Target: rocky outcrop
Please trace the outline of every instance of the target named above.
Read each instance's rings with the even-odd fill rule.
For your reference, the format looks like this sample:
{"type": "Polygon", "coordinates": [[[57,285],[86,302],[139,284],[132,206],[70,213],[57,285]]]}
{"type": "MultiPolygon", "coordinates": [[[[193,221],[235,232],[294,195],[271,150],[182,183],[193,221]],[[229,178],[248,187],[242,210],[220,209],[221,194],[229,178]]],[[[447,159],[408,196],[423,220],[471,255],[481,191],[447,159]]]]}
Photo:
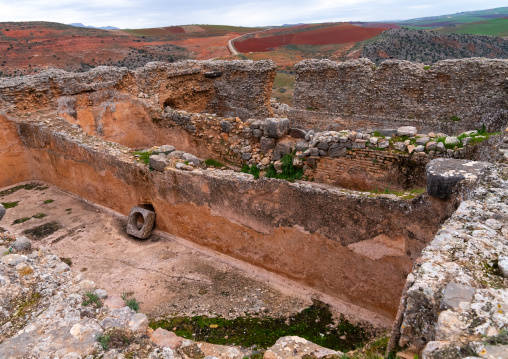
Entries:
{"type": "Polygon", "coordinates": [[[508,252],[508,184],[506,180],[508,173],[508,168],[504,166],[489,167],[480,180],[480,184],[459,207],[422,253],[407,281],[407,290],[402,299],[400,318],[392,335],[407,352],[413,354],[421,354],[425,358],[452,358],[479,355],[486,358],[498,357],[499,353],[507,352],[503,333],[508,326],[508,278],[500,269],[499,263],[508,252]]]}

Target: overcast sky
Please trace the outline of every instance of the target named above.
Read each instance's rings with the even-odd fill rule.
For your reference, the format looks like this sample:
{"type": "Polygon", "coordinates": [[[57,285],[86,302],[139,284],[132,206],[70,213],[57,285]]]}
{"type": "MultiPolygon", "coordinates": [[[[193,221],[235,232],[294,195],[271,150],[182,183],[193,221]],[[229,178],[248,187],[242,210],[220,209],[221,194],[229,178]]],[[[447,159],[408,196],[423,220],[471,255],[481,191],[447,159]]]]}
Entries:
{"type": "Polygon", "coordinates": [[[337,21],[368,21],[402,19],[448,14],[466,11],[494,8],[508,5],[506,0],[495,1],[461,0],[429,0],[425,1],[397,0],[247,0],[230,1],[226,0],[185,0],[175,1],[153,0],[29,0],[0,0],[0,21],[26,21],[30,20],[53,21],[63,23],[82,23],[86,25],[101,26],[111,25],[121,28],[136,28],[159,27],[171,25],[198,24],[219,24],[249,26],[278,25],[291,23],[337,21]]]}

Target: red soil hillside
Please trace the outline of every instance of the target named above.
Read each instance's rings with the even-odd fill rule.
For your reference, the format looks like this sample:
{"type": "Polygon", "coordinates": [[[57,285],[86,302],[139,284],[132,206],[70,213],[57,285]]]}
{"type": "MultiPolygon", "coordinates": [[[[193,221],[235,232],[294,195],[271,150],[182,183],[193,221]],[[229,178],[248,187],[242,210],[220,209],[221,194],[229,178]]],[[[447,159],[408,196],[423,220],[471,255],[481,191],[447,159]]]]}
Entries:
{"type": "Polygon", "coordinates": [[[346,23],[293,33],[270,36],[259,36],[236,42],[234,44],[237,50],[241,52],[262,52],[269,51],[275,48],[286,45],[320,45],[339,44],[354,43],[372,38],[378,35],[386,29],[369,27],[362,27],[353,25],[346,23]]]}

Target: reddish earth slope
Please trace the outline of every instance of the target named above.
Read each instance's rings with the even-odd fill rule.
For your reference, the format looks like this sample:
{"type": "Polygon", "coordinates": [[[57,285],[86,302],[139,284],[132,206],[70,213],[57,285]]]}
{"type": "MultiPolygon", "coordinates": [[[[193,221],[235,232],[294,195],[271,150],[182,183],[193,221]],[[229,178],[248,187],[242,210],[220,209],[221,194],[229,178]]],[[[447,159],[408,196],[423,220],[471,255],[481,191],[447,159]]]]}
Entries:
{"type": "Polygon", "coordinates": [[[353,43],[366,40],[376,36],[385,30],[384,28],[362,27],[346,23],[342,24],[303,31],[293,33],[270,36],[264,36],[262,32],[260,36],[233,43],[239,52],[265,52],[281,46],[292,44],[293,45],[319,45],[340,44],[353,43]]]}

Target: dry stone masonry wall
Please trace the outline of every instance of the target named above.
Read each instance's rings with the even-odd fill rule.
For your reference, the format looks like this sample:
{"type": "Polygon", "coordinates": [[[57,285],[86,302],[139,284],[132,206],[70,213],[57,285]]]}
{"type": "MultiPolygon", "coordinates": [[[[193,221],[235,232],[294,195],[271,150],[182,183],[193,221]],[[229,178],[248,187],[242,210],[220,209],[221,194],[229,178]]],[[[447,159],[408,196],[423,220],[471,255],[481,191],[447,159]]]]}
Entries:
{"type": "Polygon", "coordinates": [[[371,127],[377,123],[382,126],[399,126],[410,124],[420,129],[456,133],[473,129],[480,124],[499,128],[508,118],[508,60],[475,58],[457,60],[442,60],[430,66],[397,60],[387,60],[377,67],[370,60],[365,59],[343,62],[335,62],[328,60],[305,60],[295,65],[296,77],[294,107],[291,117],[305,127],[314,127],[323,129],[335,123],[340,127],[343,123],[350,124],[353,120],[369,126],[349,126],[349,128],[371,127]]]}

